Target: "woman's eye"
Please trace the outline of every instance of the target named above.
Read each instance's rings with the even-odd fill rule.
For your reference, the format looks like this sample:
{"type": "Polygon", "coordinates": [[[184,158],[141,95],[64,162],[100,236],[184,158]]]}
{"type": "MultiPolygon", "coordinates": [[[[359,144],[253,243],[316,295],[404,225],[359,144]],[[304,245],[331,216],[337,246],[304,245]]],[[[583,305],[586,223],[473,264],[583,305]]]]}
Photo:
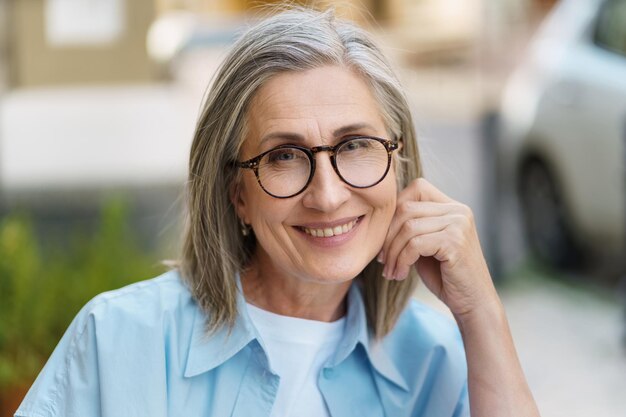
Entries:
{"type": "Polygon", "coordinates": [[[268,161],[277,163],[280,162],[287,162],[295,160],[298,156],[295,150],[286,149],[282,150],[278,150],[268,153],[268,161]]]}
{"type": "Polygon", "coordinates": [[[347,143],[343,146],[343,150],[350,151],[352,151],[362,149],[366,149],[370,147],[370,144],[368,139],[356,139],[358,140],[353,140],[347,143]]]}

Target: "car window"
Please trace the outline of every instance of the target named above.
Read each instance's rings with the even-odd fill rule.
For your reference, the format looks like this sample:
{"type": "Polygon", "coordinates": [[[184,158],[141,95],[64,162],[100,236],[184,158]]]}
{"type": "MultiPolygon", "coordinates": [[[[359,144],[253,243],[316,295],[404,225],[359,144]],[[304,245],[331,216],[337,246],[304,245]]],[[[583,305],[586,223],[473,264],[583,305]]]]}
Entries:
{"type": "Polygon", "coordinates": [[[594,39],[595,44],[603,48],[617,53],[626,56],[626,0],[608,0],[601,5],[596,23],[594,39]]]}

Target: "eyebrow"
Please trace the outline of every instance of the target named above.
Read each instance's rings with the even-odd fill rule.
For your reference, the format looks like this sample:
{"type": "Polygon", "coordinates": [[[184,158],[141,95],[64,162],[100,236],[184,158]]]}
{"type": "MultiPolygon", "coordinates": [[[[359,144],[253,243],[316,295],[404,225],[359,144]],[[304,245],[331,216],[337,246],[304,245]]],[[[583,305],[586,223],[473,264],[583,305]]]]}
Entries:
{"type": "MultiPolygon", "coordinates": [[[[259,145],[263,145],[268,140],[277,138],[289,140],[296,142],[304,142],[305,140],[304,136],[297,133],[289,132],[273,132],[264,136],[260,141],[259,145]]],[[[373,126],[367,123],[363,122],[364,123],[356,123],[344,126],[337,129],[333,131],[333,137],[336,138],[340,137],[350,132],[366,128],[368,129],[375,130],[373,126]]]]}

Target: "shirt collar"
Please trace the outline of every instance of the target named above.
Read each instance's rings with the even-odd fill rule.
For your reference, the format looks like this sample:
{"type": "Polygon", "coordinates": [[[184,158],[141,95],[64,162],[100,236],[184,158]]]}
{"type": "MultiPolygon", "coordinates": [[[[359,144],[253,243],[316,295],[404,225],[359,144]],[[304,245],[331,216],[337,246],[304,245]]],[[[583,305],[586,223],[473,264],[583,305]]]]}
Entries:
{"type": "MultiPolygon", "coordinates": [[[[196,310],[184,377],[192,377],[211,370],[219,366],[235,355],[252,341],[256,340],[263,346],[259,336],[248,314],[239,277],[237,275],[237,307],[239,313],[232,330],[225,326],[218,329],[215,333],[207,334],[206,329],[206,316],[198,306],[196,310]]],[[[365,308],[358,282],[355,280],[348,293],[348,303],[345,332],[331,366],[336,366],[344,360],[356,349],[359,344],[363,347],[369,360],[376,372],[405,391],[409,390],[408,385],[385,350],[383,341],[375,340],[368,327],[365,308]]]]}
{"type": "Polygon", "coordinates": [[[192,333],[187,361],[184,374],[185,377],[192,377],[211,370],[225,362],[254,340],[260,339],[248,315],[239,277],[237,274],[237,309],[238,313],[234,327],[222,326],[213,333],[207,333],[206,326],[206,314],[196,305],[196,309],[192,333]]]}
{"type": "Polygon", "coordinates": [[[351,354],[356,348],[360,344],[363,348],[371,364],[377,373],[404,390],[409,391],[408,385],[385,349],[383,340],[376,340],[373,335],[368,326],[365,308],[360,288],[359,282],[355,280],[348,293],[348,303],[345,334],[340,344],[332,366],[339,364],[351,354]]]}

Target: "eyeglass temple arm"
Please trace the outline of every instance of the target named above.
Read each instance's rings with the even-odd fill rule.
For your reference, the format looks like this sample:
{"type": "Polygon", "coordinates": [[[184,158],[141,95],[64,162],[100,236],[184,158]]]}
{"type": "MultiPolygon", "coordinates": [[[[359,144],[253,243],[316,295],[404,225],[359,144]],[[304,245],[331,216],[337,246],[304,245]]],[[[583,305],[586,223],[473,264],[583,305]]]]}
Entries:
{"type": "Polygon", "coordinates": [[[246,161],[241,162],[237,161],[233,164],[236,166],[240,168],[254,169],[257,168],[259,163],[258,158],[254,158],[254,159],[246,161]]]}

